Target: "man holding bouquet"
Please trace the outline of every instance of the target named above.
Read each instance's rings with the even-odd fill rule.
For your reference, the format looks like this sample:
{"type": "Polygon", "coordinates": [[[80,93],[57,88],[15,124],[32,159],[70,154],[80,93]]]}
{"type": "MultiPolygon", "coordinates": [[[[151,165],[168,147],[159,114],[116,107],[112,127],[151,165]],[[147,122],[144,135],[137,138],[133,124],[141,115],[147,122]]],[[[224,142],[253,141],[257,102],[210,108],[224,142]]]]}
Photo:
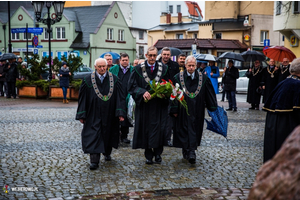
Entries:
{"type": "Polygon", "coordinates": [[[151,98],[150,90],[151,88],[149,84],[153,82],[161,82],[162,79],[169,80],[169,76],[167,68],[163,63],[156,61],[157,51],[156,47],[152,46],[148,48],[145,61],[134,68],[128,82],[128,91],[132,96],[136,103],[135,116],[135,126],[132,144],[132,148],[136,149],[140,148],[145,149],[146,164],[153,164],[153,157],[156,163],[161,163],[162,160],[161,155],[163,151],[163,146],[165,142],[165,137],[164,137],[166,130],[169,98],[151,98]]]}
{"type": "Polygon", "coordinates": [[[183,158],[188,160],[193,165],[196,161],[196,155],[195,150],[197,150],[197,146],[200,146],[202,135],[204,122],[205,112],[205,105],[209,111],[215,111],[217,108],[217,101],[215,92],[212,84],[210,80],[206,75],[201,73],[196,70],[196,59],[192,56],[188,56],[185,61],[186,70],[175,75],[175,84],[179,84],[179,88],[183,91],[184,99],[186,102],[188,110],[183,106],[176,100],[172,101],[171,104],[170,115],[175,117],[176,122],[174,125],[173,143],[173,147],[182,148],[183,158]]]}

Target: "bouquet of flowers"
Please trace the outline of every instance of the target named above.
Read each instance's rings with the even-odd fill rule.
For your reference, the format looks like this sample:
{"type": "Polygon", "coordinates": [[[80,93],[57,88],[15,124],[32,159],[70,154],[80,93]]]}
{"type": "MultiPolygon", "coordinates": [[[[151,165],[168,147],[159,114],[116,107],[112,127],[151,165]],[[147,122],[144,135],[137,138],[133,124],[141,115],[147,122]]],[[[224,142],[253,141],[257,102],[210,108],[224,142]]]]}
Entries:
{"type": "MultiPolygon", "coordinates": [[[[168,82],[163,79],[162,78],[162,82],[160,83],[153,81],[151,82],[153,83],[149,83],[151,90],[149,92],[151,95],[151,99],[154,98],[158,97],[159,98],[169,98],[172,92],[173,92],[173,88],[170,82],[168,82]]],[[[148,102],[150,100],[145,100],[145,102],[148,102]]]]}
{"type": "Polygon", "coordinates": [[[180,104],[186,109],[187,115],[189,115],[188,110],[187,104],[184,98],[184,93],[183,95],[184,90],[183,92],[179,87],[179,84],[177,83],[176,82],[175,87],[173,84],[171,80],[168,81],[171,83],[171,84],[173,88],[172,94],[170,96],[170,100],[172,100],[172,101],[176,99],[177,99],[180,104]]]}

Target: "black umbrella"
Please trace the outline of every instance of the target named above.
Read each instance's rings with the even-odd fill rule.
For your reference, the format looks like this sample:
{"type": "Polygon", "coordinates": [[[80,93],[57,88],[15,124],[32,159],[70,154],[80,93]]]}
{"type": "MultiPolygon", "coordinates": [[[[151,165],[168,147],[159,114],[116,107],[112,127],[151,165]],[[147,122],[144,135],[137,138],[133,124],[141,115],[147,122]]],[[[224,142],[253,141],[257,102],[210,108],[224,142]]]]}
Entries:
{"type": "Polygon", "coordinates": [[[15,54],[11,53],[4,53],[1,58],[1,60],[7,60],[12,59],[16,59],[17,57],[15,54]]]}
{"type": "Polygon", "coordinates": [[[246,51],[239,54],[244,58],[245,61],[250,61],[248,62],[252,61],[252,62],[257,60],[262,61],[263,61],[267,58],[266,57],[263,53],[259,52],[252,50],[254,51],[246,51]]]}
{"type": "MultiPolygon", "coordinates": [[[[183,53],[180,49],[172,47],[168,47],[171,51],[171,56],[178,56],[178,55],[183,53]]],[[[161,53],[162,50],[159,50],[158,53],[158,54],[162,54],[161,53]]]]}
{"type": "Polygon", "coordinates": [[[241,61],[245,61],[243,57],[239,54],[232,52],[226,52],[224,53],[218,57],[218,60],[223,59],[229,59],[241,61]]]}

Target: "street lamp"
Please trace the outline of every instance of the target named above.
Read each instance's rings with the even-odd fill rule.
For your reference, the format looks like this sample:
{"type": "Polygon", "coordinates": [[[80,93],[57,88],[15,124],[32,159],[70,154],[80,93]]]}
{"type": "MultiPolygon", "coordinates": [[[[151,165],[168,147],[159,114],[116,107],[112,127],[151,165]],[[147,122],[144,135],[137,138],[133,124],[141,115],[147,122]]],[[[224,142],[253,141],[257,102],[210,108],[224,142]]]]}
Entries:
{"type": "Polygon", "coordinates": [[[46,19],[43,19],[41,15],[44,4],[44,2],[42,1],[32,1],[32,4],[34,8],[36,20],[39,22],[41,22],[46,25],[47,25],[47,29],[49,42],[49,81],[53,80],[52,79],[51,60],[51,31],[52,33],[51,25],[55,24],[57,22],[61,21],[64,7],[65,2],[63,1],[45,1],[45,2],[47,9],[47,13],[48,15],[46,19]],[[50,9],[52,5],[53,5],[55,12],[55,16],[54,18],[50,18],[50,9]]]}

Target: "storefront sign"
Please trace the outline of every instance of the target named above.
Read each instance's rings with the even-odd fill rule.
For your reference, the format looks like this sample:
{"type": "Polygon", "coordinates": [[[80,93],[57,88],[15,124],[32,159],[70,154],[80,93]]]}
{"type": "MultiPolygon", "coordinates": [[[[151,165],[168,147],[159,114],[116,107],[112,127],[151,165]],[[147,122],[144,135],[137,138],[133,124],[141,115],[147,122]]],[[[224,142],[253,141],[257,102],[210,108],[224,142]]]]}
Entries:
{"type": "Polygon", "coordinates": [[[247,41],[251,40],[250,39],[250,35],[249,34],[245,34],[244,36],[244,40],[247,41]]]}
{"type": "Polygon", "coordinates": [[[291,35],[290,38],[290,46],[295,47],[299,46],[298,45],[298,39],[295,35],[291,35]]]}

